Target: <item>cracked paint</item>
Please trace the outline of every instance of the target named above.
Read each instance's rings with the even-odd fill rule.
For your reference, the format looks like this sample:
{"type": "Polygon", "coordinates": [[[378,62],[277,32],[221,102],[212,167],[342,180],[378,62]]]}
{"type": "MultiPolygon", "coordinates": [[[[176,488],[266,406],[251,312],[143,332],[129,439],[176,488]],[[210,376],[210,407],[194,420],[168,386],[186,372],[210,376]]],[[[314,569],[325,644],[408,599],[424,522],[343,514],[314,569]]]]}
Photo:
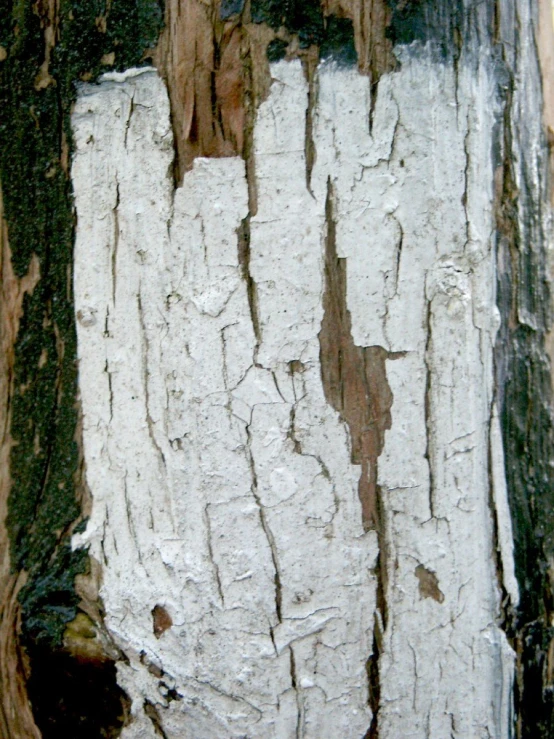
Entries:
{"type": "Polygon", "coordinates": [[[495,570],[488,467],[493,459],[494,501],[507,593],[516,598],[499,434],[493,418],[492,351],[497,328],[494,287],[492,181],[479,168],[488,165],[496,102],[486,61],[477,71],[458,68],[457,74],[422,54],[380,79],[376,90],[358,72],[323,63],[308,83],[299,61],[273,63],[271,93],[258,109],[253,135],[253,168],[239,158],[198,159],[174,190],[172,138],[166,89],[153,69],[105,75],[99,86],[82,86],[73,118],[76,146],[72,172],[78,218],[75,272],[85,456],[94,509],[85,533],[73,538],[104,564],[102,591],[108,629],[130,662],[118,664],[118,681],[132,699],[132,720],[121,736],[310,738],[381,737],[508,736],[513,654],[499,626],[500,602],[495,570]],[[332,391],[330,354],[347,347],[363,388],[345,403],[350,380],[338,374],[332,391]],[[163,632],[152,627],[155,608],[164,608],[163,632]],[[360,476],[371,482],[373,501],[360,494],[360,476]],[[425,74],[429,84],[414,95],[415,81],[425,74]],[[366,414],[353,422],[349,409],[359,405],[366,414]],[[341,331],[326,324],[336,308],[341,331]],[[249,212],[249,191],[256,193],[256,212],[249,212]]]}

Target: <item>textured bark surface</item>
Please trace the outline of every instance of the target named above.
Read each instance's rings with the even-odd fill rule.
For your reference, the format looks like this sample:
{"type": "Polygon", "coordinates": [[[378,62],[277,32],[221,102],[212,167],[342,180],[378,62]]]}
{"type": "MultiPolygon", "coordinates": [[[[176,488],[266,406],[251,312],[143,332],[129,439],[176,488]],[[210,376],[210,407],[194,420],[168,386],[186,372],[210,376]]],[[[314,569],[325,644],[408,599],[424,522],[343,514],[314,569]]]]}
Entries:
{"type": "Polygon", "coordinates": [[[140,62],[145,47],[156,40],[162,13],[155,2],[114,2],[110,4],[82,2],[6,2],[0,3],[0,178],[3,196],[2,259],[2,370],[0,379],[2,424],[0,503],[0,643],[2,667],[0,673],[0,730],[5,737],[80,735],[94,735],[120,725],[122,708],[112,656],[111,675],[97,660],[81,666],[86,644],[97,639],[80,640],[81,649],[74,650],[76,628],[70,629],[71,650],[64,647],[67,625],[78,613],[96,613],[96,622],[88,627],[96,634],[101,632],[100,610],[75,590],[75,577],[88,568],[86,552],[70,550],[70,535],[82,516],[86,496],[79,442],[75,319],[72,284],[72,250],[75,225],[69,169],[71,139],[70,112],[75,96],[74,81],[92,78],[111,61],[124,67],[140,62]],[[115,696],[113,703],[103,701],[102,689],[115,696]],[[32,701],[36,727],[30,712],[27,691],[32,701]]]}
{"type": "Polygon", "coordinates": [[[396,62],[386,30],[392,14],[385,0],[306,0],[282,3],[271,0],[191,0],[168,0],[165,11],[165,25],[154,55],[154,62],[167,83],[171,102],[173,131],[176,151],[175,176],[178,184],[196,156],[222,157],[240,154],[249,160],[252,153],[252,129],[257,107],[267,96],[270,83],[269,61],[298,58],[302,60],[307,75],[311,77],[319,58],[335,58],[355,65],[376,85],[380,74],[395,67],[396,62]]]}
{"type": "Polygon", "coordinates": [[[133,67],[157,38],[162,12],[155,1],[106,3],[50,2],[0,7],[0,168],[11,254],[3,231],[2,339],[6,350],[1,379],[3,476],[0,481],[0,632],[3,732],[8,736],[37,736],[25,689],[42,736],[122,736],[381,737],[549,737],[552,733],[552,532],[554,528],[550,345],[548,134],[551,105],[541,105],[550,88],[546,4],[528,0],[479,3],[381,0],[166,2],[165,27],[151,55],[159,69],[110,74],[98,84],[80,86],[71,132],[68,119],[77,81],[95,80],[101,69],[133,67]],[[82,420],[76,405],[74,315],[78,324],[82,420]],[[72,294],[73,188],[76,200],[75,307],[72,294]]]}
{"type": "Polygon", "coordinates": [[[366,662],[371,646],[376,537],[364,537],[346,433],[325,403],[320,379],[318,329],[321,318],[323,203],[319,209],[306,188],[303,142],[307,87],[300,65],[283,63],[274,73],[283,77],[277,104],[263,103],[255,131],[259,209],[250,222],[249,270],[257,286],[258,340],[238,253],[238,231],[249,210],[245,166],[241,159],[198,159],[174,197],[170,169],[172,150],[166,92],[153,71],[119,81],[112,79],[83,93],[74,114],[77,150],[73,169],[79,225],[76,248],[76,305],[83,351],[80,358],[88,480],[93,483],[93,513],[83,538],[104,568],[103,596],[108,627],[132,661],[119,667],[120,681],[133,700],[133,718],[124,735],[135,736],[152,726],[151,707],[156,705],[160,722],[168,735],[292,735],[309,731],[324,736],[365,733],[370,719],[367,701],[366,662]],[[266,247],[270,238],[281,244],[278,273],[266,282],[271,256],[266,247]],[[281,177],[269,176],[277,163],[270,152],[288,141],[281,177]],[[91,213],[84,204],[104,192],[104,207],[91,213]],[[155,615],[166,612],[173,626],[162,630],[155,615]],[[160,702],[160,690],[171,690],[175,699],[160,702]],[[96,155],[109,147],[111,167],[96,155]],[[289,115],[298,123],[291,138],[289,115]],[[352,573],[345,588],[342,573],[352,573]]]}
{"type": "Polygon", "coordinates": [[[29,272],[19,280],[13,272],[2,198],[0,192],[0,275],[1,279],[0,316],[0,426],[1,432],[0,445],[0,683],[2,687],[0,711],[0,736],[31,737],[38,736],[27,697],[24,664],[18,647],[19,612],[18,595],[25,580],[24,575],[12,572],[10,568],[8,532],[6,526],[7,508],[11,485],[9,461],[12,444],[10,429],[11,423],[10,400],[14,392],[14,347],[19,328],[24,296],[33,291],[39,279],[38,260],[31,260],[29,272]]]}
{"type": "Polygon", "coordinates": [[[554,441],[551,403],[552,371],[546,349],[552,309],[548,258],[552,239],[547,146],[542,120],[541,76],[535,35],[526,37],[524,29],[537,29],[538,7],[533,3],[519,3],[514,8],[506,7],[498,17],[501,37],[504,41],[503,58],[509,73],[505,86],[504,135],[500,145],[498,176],[497,222],[498,304],[503,318],[495,353],[498,402],[503,433],[507,480],[513,524],[516,572],[521,592],[520,604],[514,616],[507,611],[506,620],[518,655],[516,697],[518,735],[527,737],[548,736],[553,732],[552,654],[552,598],[551,569],[553,540],[554,441]]]}
{"type": "Polygon", "coordinates": [[[272,63],[270,96],[259,107],[253,131],[257,211],[249,220],[247,259],[240,242],[248,201],[247,173],[241,158],[198,159],[174,193],[171,175],[172,146],[166,91],[153,70],[106,76],[98,87],[83,87],[74,115],[76,154],[72,171],[79,222],[75,255],[75,284],[87,472],[94,507],[86,532],[74,540],[102,563],[106,625],[131,662],[118,668],[119,680],[134,702],[124,736],[138,736],[159,722],[167,736],[365,736],[458,736],[511,734],[514,654],[502,629],[500,584],[514,608],[518,603],[498,425],[494,410],[493,345],[499,323],[495,291],[493,134],[501,108],[490,63],[446,65],[427,48],[404,54],[401,69],[381,77],[374,100],[368,78],[329,62],[318,69],[312,113],[313,168],[306,178],[305,128],[311,90],[298,61],[272,63]],[[504,575],[497,582],[496,546],[504,575]]]}

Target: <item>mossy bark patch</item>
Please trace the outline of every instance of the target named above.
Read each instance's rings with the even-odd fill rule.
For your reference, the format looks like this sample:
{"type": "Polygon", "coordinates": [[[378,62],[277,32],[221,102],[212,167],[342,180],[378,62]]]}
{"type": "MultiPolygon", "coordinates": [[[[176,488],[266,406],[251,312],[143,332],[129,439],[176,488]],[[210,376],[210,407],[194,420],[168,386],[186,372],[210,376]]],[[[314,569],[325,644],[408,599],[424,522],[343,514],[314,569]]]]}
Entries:
{"type": "Polygon", "coordinates": [[[75,617],[78,601],[74,586],[75,575],[86,570],[86,552],[72,552],[69,543],[70,531],[81,515],[80,487],[82,482],[79,453],[76,342],[72,288],[72,254],[75,220],[69,171],[71,151],[70,110],[76,94],[76,81],[92,79],[112,66],[120,70],[141,63],[145,50],[155,43],[161,26],[162,8],[156,0],[71,1],[26,3],[5,1],[0,4],[0,45],[3,51],[0,66],[0,176],[14,272],[18,278],[28,273],[32,258],[38,260],[40,279],[32,293],[25,296],[14,352],[12,395],[10,401],[12,448],[10,462],[11,486],[7,518],[12,569],[28,572],[27,584],[21,592],[23,640],[29,652],[35,684],[37,672],[35,653],[61,649],[65,623],[75,617]]]}
{"type": "Polygon", "coordinates": [[[282,0],[253,0],[251,4],[251,12],[253,23],[265,23],[275,30],[284,27],[292,34],[298,36],[301,48],[306,48],[313,44],[320,44],[324,36],[325,28],[322,4],[319,0],[292,0],[288,2],[282,2],[282,0]]]}
{"type": "Polygon", "coordinates": [[[390,24],[387,30],[387,35],[395,45],[404,45],[419,42],[423,44],[429,42],[442,51],[445,57],[450,56],[455,46],[456,37],[471,20],[462,0],[386,0],[391,12],[390,24]]]}

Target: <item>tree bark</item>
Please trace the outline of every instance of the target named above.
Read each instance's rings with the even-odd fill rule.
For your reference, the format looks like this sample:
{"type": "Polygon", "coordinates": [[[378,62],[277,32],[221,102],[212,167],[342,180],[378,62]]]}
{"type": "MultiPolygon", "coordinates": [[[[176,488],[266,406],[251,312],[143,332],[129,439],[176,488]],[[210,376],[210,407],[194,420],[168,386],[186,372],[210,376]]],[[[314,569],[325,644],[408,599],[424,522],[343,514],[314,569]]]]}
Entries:
{"type": "Polygon", "coordinates": [[[432,737],[550,737],[554,729],[551,571],[554,525],[550,264],[551,212],[549,141],[552,131],[551,8],[534,0],[483,2],[344,0],[300,3],[167,0],[163,30],[159,5],[148,0],[90,5],[52,1],[29,6],[7,4],[3,11],[0,175],[4,198],[1,315],[5,358],[0,366],[4,471],[0,479],[0,732],[2,736],[243,737],[432,737]]]}

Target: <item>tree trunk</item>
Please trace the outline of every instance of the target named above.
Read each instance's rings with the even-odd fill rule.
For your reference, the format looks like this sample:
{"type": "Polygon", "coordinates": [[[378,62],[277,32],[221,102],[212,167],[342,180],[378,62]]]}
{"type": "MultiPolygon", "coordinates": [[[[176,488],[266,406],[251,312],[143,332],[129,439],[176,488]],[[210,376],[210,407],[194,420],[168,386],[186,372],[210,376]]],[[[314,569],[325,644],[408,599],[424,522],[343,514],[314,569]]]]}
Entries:
{"type": "Polygon", "coordinates": [[[3,192],[0,400],[3,434],[0,488],[0,736],[12,737],[373,738],[552,737],[553,648],[551,583],[554,549],[554,455],[551,396],[549,258],[551,227],[549,138],[554,130],[551,7],[536,0],[420,0],[303,0],[167,0],[164,19],[155,0],[87,3],[47,0],[31,5],[6,3],[0,12],[1,135],[0,174],[3,192]]]}

